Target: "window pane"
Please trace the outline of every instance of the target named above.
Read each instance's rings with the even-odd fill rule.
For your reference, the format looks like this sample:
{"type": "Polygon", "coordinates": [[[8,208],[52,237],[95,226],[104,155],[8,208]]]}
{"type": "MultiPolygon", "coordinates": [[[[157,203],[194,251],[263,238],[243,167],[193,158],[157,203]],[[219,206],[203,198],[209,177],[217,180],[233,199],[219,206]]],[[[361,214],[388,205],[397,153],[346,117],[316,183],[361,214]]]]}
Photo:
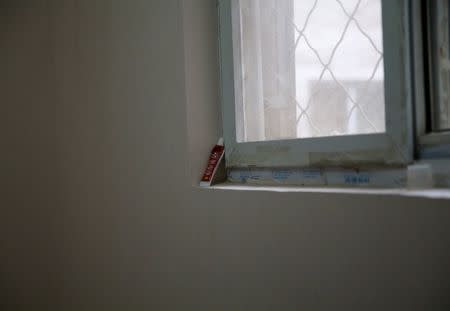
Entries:
{"type": "Polygon", "coordinates": [[[381,7],[381,0],[239,0],[234,3],[238,8],[239,16],[234,16],[233,24],[240,25],[233,30],[235,69],[236,109],[237,141],[242,142],[374,133],[385,132],[384,80],[381,7]]]}
{"type": "Polygon", "coordinates": [[[430,24],[431,62],[433,75],[431,78],[431,89],[434,94],[433,97],[432,117],[433,130],[437,131],[446,130],[450,130],[450,79],[449,72],[450,68],[449,51],[449,7],[448,0],[434,0],[429,2],[430,8],[430,24]]]}

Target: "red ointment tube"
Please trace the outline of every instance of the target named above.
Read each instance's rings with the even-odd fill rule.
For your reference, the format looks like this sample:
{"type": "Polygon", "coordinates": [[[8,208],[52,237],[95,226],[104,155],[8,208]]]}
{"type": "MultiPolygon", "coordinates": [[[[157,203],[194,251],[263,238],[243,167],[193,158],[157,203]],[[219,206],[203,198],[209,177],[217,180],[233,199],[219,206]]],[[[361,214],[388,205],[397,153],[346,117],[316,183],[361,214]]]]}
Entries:
{"type": "Polygon", "coordinates": [[[212,181],[216,173],[218,167],[223,158],[224,154],[224,150],[223,139],[221,138],[212,150],[209,158],[207,167],[206,168],[201,181],[200,184],[201,187],[207,187],[211,186],[212,181]]]}

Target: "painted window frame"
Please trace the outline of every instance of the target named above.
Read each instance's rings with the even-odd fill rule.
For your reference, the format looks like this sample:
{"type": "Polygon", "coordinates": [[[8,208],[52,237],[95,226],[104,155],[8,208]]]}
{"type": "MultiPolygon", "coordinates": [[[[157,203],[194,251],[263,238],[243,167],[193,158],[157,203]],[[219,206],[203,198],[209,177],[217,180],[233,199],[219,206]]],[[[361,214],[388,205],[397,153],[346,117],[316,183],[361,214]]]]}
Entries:
{"type": "Polygon", "coordinates": [[[430,41],[431,22],[435,23],[431,15],[431,9],[432,1],[414,1],[411,3],[410,24],[412,29],[411,42],[411,49],[413,52],[412,62],[413,70],[413,82],[415,109],[415,137],[416,143],[415,150],[416,158],[420,160],[450,159],[450,131],[436,131],[433,127],[431,119],[435,117],[433,112],[435,103],[435,90],[433,87],[435,76],[433,64],[436,60],[432,57],[434,49],[430,41]]]}
{"type": "Polygon", "coordinates": [[[383,31],[383,38],[385,81],[386,133],[296,139],[238,143],[236,137],[236,116],[234,72],[235,68],[233,45],[233,17],[237,13],[233,11],[238,0],[218,0],[219,20],[219,36],[221,101],[223,122],[223,131],[226,153],[226,167],[298,167],[349,166],[353,167],[380,166],[404,166],[412,162],[414,158],[413,138],[413,117],[411,83],[411,63],[409,29],[410,25],[409,20],[409,0],[382,0],[382,12],[383,28],[390,31],[383,31]]]}

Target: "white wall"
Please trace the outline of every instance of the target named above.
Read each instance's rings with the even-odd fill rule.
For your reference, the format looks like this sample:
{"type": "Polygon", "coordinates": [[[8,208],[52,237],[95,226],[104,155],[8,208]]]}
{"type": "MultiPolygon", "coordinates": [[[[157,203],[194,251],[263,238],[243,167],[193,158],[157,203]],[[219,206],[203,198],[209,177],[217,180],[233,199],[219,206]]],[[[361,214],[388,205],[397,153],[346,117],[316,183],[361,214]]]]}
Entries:
{"type": "Polygon", "coordinates": [[[221,129],[213,126],[219,121],[217,84],[215,2],[206,0],[160,1],[136,0],[21,1],[3,0],[1,4],[0,52],[1,102],[2,111],[1,134],[2,203],[0,207],[0,265],[2,310],[276,310],[448,310],[450,281],[450,203],[445,201],[379,196],[327,194],[208,191],[193,187],[200,176],[208,151],[221,129]]]}

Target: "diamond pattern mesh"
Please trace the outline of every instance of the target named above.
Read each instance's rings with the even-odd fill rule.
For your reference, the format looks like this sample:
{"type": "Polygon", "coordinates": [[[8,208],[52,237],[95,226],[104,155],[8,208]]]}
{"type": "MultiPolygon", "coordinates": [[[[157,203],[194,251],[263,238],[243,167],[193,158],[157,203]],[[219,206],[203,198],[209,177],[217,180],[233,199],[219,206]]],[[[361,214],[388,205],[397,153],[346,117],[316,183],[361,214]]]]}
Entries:
{"type": "Polygon", "coordinates": [[[384,132],[384,84],[381,13],[381,0],[240,0],[241,12],[241,34],[243,79],[242,80],[244,113],[248,106],[255,105],[255,97],[251,93],[257,89],[261,94],[262,108],[249,110],[243,119],[248,133],[252,132],[248,124],[259,124],[250,120],[254,117],[266,125],[259,134],[249,135],[240,141],[327,136],[384,132]],[[285,129],[292,125],[295,129],[291,131],[285,129]],[[294,112],[285,107],[296,107],[294,112]],[[278,47],[272,52],[273,46],[278,47]]]}

